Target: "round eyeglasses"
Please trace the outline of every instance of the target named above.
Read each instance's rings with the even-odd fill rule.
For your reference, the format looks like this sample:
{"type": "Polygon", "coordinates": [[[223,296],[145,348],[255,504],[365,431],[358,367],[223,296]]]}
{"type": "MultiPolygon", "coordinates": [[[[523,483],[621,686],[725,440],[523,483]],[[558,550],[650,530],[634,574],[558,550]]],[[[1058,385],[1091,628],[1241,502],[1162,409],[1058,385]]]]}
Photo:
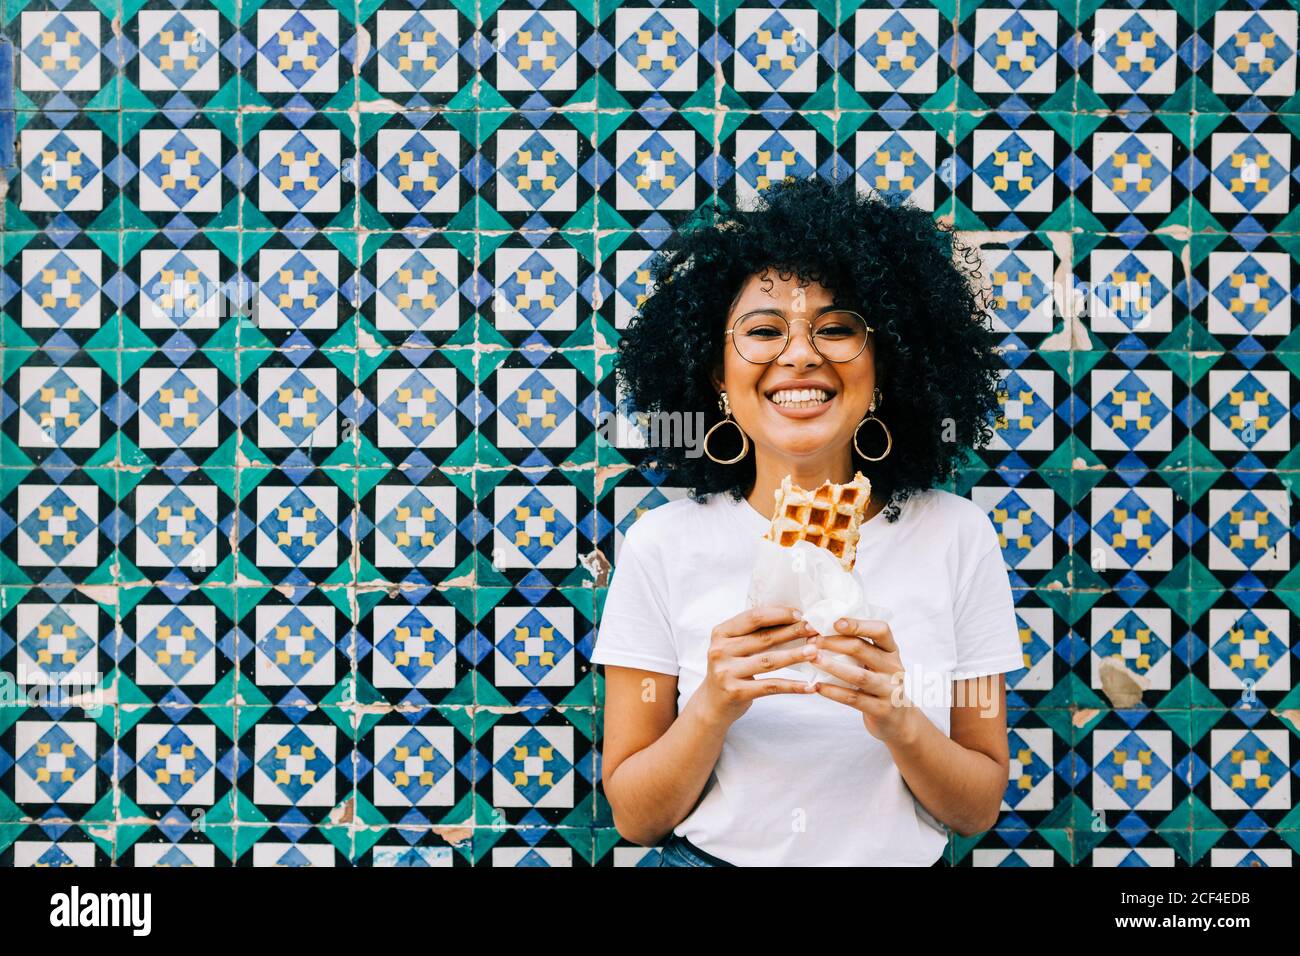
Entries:
{"type": "MultiPolygon", "coordinates": [[[[858,357],[866,347],[869,335],[874,331],[859,313],[849,310],[836,309],[819,313],[810,320],[795,320],[808,325],[809,338],[814,350],[826,360],[837,363],[849,362],[858,357]]],[[[726,332],[742,359],[754,364],[767,364],[778,358],[789,343],[792,323],[778,311],[760,310],[740,315],[726,332]]]]}

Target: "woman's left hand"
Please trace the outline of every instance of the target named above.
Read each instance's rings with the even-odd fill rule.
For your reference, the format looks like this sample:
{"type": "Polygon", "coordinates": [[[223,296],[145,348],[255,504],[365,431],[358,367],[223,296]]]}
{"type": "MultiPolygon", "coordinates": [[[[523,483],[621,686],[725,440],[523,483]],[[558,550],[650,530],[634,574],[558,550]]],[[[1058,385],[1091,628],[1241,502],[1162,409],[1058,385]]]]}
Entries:
{"type": "Polygon", "coordinates": [[[836,622],[837,634],[809,637],[808,642],[816,645],[821,653],[809,663],[849,684],[851,688],[819,681],[816,689],[821,695],[861,711],[866,729],[876,738],[886,742],[905,739],[912,732],[919,713],[902,690],[905,673],[895,640],[887,622],[874,620],[842,619],[836,622]],[[841,654],[852,659],[853,663],[831,659],[826,652],[841,654]]]}

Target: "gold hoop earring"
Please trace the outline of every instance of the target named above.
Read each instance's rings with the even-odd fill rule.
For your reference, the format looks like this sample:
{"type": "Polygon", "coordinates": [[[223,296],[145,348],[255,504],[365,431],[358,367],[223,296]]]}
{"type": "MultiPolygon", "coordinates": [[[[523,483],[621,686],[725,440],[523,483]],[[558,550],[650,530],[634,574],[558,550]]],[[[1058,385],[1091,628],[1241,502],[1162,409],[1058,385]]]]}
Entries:
{"type": "Polygon", "coordinates": [[[890,454],[892,447],[892,434],[884,422],[875,416],[873,411],[869,411],[869,415],[860,422],[853,436],[853,447],[864,460],[871,462],[881,461],[890,454]],[[874,457],[868,456],[862,452],[858,444],[858,432],[863,425],[871,421],[876,422],[882,429],[886,439],[886,447],[880,456],[874,457]]]}
{"type": "Polygon", "coordinates": [[[747,436],[732,417],[728,399],[725,391],[720,394],[719,405],[724,414],[724,419],[713,426],[706,432],[703,442],[703,453],[714,463],[725,465],[737,463],[745,457],[749,450],[749,441],[747,436]],[[719,459],[710,452],[708,442],[714,431],[725,424],[732,424],[741,436],[742,446],[738,455],[730,459],[719,459]]]}

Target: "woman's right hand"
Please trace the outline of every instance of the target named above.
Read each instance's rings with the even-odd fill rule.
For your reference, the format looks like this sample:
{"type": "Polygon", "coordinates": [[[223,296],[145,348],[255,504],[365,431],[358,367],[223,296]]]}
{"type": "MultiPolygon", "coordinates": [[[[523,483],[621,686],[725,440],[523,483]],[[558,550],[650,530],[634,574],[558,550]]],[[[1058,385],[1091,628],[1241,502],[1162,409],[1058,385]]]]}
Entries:
{"type": "Polygon", "coordinates": [[[813,659],[818,652],[814,644],[779,650],[772,649],[793,639],[812,637],[816,632],[802,618],[798,609],[777,605],[748,609],[716,626],[712,631],[707,656],[707,673],[699,691],[706,713],[726,727],[745,713],[754,699],[771,694],[788,693],[804,694],[816,692],[814,683],[777,677],[758,678],[754,676],[813,659]]]}

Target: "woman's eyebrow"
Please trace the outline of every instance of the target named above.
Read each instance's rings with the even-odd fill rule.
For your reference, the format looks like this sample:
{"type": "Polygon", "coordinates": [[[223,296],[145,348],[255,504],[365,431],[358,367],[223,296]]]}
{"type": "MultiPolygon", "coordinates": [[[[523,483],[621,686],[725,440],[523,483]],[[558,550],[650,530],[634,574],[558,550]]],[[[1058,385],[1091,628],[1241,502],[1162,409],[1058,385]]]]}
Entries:
{"type": "MultiPolygon", "coordinates": [[[[789,319],[784,310],[773,307],[760,307],[753,309],[749,309],[741,313],[742,316],[758,313],[771,313],[779,315],[784,318],[789,319]]],[[[819,315],[831,311],[842,311],[848,309],[846,305],[830,304],[814,310],[813,315],[819,315]]]]}

